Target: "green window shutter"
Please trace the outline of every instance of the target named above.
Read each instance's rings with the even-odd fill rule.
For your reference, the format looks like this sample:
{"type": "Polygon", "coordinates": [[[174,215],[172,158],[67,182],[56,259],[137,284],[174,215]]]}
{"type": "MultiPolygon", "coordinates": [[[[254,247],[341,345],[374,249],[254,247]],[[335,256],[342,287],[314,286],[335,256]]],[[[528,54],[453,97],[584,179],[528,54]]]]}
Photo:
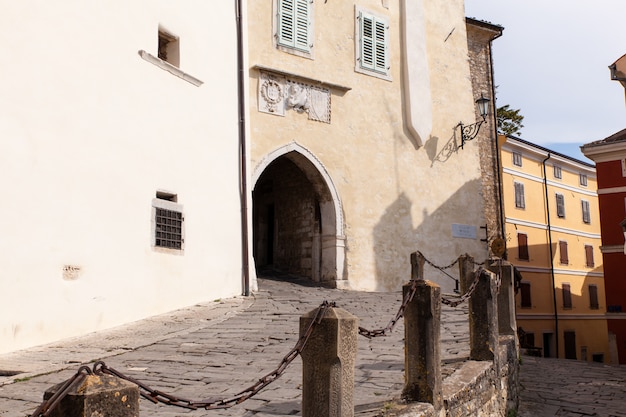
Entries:
{"type": "Polygon", "coordinates": [[[308,52],[310,51],[310,0],[279,0],[278,15],[278,44],[308,52]]]}
{"type": "Polygon", "coordinates": [[[360,25],[360,67],[382,73],[387,75],[388,69],[388,60],[387,56],[388,38],[388,25],[385,20],[363,12],[359,12],[360,25]]]}

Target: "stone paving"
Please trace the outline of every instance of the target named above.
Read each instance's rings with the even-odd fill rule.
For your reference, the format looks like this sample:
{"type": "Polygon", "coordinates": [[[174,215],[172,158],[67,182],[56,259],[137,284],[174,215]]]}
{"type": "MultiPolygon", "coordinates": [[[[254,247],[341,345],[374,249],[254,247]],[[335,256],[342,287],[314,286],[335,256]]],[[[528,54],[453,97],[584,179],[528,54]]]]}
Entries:
{"type": "MultiPolygon", "coordinates": [[[[384,328],[401,305],[401,293],[370,293],[338,290],[312,286],[306,281],[287,276],[281,280],[259,279],[260,290],[252,297],[241,297],[197,306],[108,331],[10,355],[0,355],[0,370],[21,370],[26,372],[11,378],[0,378],[0,417],[23,417],[33,411],[41,401],[45,389],[72,376],[80,366],[102,358],[108,365],[153,387],[174,395],[195,400],[227,398],[252,385],[261,377],[274,370],[298,340],[299,316],[316,308],[324,300],[336,302],[338,306],[359,317],[359,325],[369,329],[384,328]],[[8,383],[14,378],[23,379],[19,382],[8,383]]],[[[390,336],[370,340],[360,336],[355,375],[355,409],[357,416],[380,415],[388,401],[399,397],[403,386],[403,324],[401,319],[390,336]]],[[[300,415],[301,362],[298,357],[280,378],[246,402],[225,410],[205,410],[189,411],[176,407],[157,405],[142,399],[140,408],[143,416],[255,416],[300,415]]],[[[450,309],[444,306],[442,331],[445,371],[448,375],[469,355],[467,314],[465,308],[450,309]]]]}
{"type": "Polygon", "coordinates": [[[521,396],[518,417],[546,417],[550,416],[575,417],[591,416],[604,417],[626,417],[626,366],[609,365],[572,360],[533,357],[523,356],[520,371],[521,396]]]}
{"type": "MultiPolygon", "coordinates": [[[[259,279],[260,290],[252,297],[240,297],[201,304],[110,330],[41,347],[0,356],[0,417],[23,417],[35,410],[47,388],[69,378],[81,366],[102,359],[110,366],[151,386],[172,394],[196,400],[229,397],[253,384],[262,376],[274,370],[297,341],[299,316],[318,307],[323,300],[333,301],[360,319],[359,325],[370,329],[383,328],[396,313],[401,301],[401,293],[369,293],[337,290],[312,286],[306,281],[287,276],[280,280],[259,279]],[[8,370],[23,371],[15,376],[1,376],[8,370]]],[[[522,393],[519,417],[568,416],[626,416],[626,389],[626,368],[570,361],[524,357],[521,371],[522,393]]],[[[389,401],[399,397],[403,384],[403,324],[401,319],[390,336],[371,340],[360,337],[355,374],[355,416],[381,416],[386,414],[389,401]]],[[[298,357],[281,377],[250,400],[226,410],[204,410],[190,411],[175,407],[154,404],[142,399],[140,409],[143,416],[254,416],[301,415],[301,363],[298,357]]],[[[466,307],[453,309],[443,305],[442,346],[444,376],[450,374],[469,354],[466,307]]]]}

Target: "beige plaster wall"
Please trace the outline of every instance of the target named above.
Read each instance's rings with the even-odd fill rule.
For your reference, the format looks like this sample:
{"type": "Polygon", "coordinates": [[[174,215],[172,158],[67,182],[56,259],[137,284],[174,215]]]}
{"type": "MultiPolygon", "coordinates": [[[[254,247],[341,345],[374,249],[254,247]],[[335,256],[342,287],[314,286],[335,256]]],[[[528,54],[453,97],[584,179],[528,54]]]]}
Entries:
{"type": "MultiPolygon", "coordinates": [[[[475,118],[469,67],[463,1],[444,2],[429,0],[423,1],[427,54],[423,58],[429,71],[432,102],[432,133],[419,148],[407,133],[403,118],[406,94],[402,74],[403,50],[398,1],[358,1],[358,5],[376,14],[387,17],[390,21],[391,81],[354,72],[355,60],[355,5],[351,2],[326,2],[315,0],[314,5],[314,60],[276,50],[272,38],[272,1],[250,1],[249,6],[250,21],[249,29],[251,172],[258,168],[264,157],[274,150],[294,141],[310,151],[326,168],[336,187],[342,204],[345,226],[339,233],[346,236],[346,258],[344,274],[351,287],[370,290],[395,289],[409,277],[409,253],[418,250],[435,263],[447,264],[466,251],[480,261],[487,256],[486,246],[479,241],[484,220],[481,199],[480,170],[477,147],[470,142],[463,151],[454,149],[455,127],[459,121],[473,123],[475,118]],[[257,65],[352,88],[346,92],[332,88],[332,120],[330,124],[307,120],[307,115],[288,110],[284,117],[259,112],[257,100],[259,71],[253,67],[257,65]],[[451,223],[471,225],[477,227],[477,239],[452,238],[451,223]]],[[[434,272],[429,278],[440,282],[445,290],[452,288],[453,282],[434,272]]],[[[410,39],[406,47],[413,47],[410,39]]]]}

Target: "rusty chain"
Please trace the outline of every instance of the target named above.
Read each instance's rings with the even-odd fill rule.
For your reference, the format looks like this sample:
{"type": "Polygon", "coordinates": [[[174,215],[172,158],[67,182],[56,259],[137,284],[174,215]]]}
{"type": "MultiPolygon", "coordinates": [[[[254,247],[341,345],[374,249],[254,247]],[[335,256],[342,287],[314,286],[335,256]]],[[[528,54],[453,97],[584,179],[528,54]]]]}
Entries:
{"type": "Polygon", "coordinates": [[[75,376],[66,382],[53,397],[43,402],[30,417],[47,417],[50,413],[67,394],[73,388],[84,381],[85,373],[98,375],[105,374],[112,375],[137,385],[140,389],[141,396],[154,403],[162,403],[192,410],[203,409],[225,409],[241,403],[257,394],[261,390],[280,377],[295,358],[302,352],[316,325],[320,323],[328,308],[336,308],[336,303],[324,301],[319,307],[304,333],[299,339],[296,344],[282,360],[277,368],[264,376],[251,386],[241,391],[231,398],[200,400],[192,400],[179,397],[154,389],[134,378],[128,376],[113,368],[107,366],[102,360],[95,363],[92,370],[85,366],[81,367],[75,376]]]}
{"type": "Polygon", "coordinates": [[[33,413],[28,417],[47,417],[69,393],[73,389],[81,385],[87,375],[92,375],[93,373],[89,367],[85,366],[81,366],[77,372],[73,376],[60,386],[56,392],[48,399],[43,401],[33,413]]]}
{"type": "Polygon", "coordinates": [[[455,260],[450,264],[443,267],[439,266],[435,264],[429,260],[419,251],[416,252],[423,258],[425,262],[434,268],[439,270],[443,272],[446,269],[448,269],[452,267],[458,263],[460,258],[458,258],[455,260]]]}
{"type": "Polygon", "coordinates": [[[370,330],[366,329],[362,327],[359,327],[359,334],[369,339],[377,337],[384,337],[393,330],[399,319],[403,317],[404,311],[409,302],[412,301],[417,289],[417,284],[418,280],[411,280],[411,286],[409,290],[404,297],[401,305],[395,317],[390,321],[386,327],[382,329],[370,330]]]}
{"type": "Polygon", "coordinates": [[[452,307],[456,307],[466,301],[471,297],[475,290],[479,282],[481,276],[484,271],[485,270],[481,267],[474,272],[474,279],[469,287],[466,292],[457,299],[453,300],[446,298],[442,296],[442,303],[452,307]]]}

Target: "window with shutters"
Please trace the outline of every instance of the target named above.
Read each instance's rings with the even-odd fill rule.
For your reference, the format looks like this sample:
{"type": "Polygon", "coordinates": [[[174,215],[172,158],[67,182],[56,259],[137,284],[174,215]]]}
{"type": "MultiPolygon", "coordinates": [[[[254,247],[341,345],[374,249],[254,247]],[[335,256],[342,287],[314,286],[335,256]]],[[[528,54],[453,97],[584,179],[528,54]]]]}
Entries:
{"type": "Polygon", "coordinates": [[[582,219],[584,223],[589,224],[590,222],[590,205],[589,201],[583,200],[581,200],[582,212],[582,219]]]}
{"type": "Polygon", "coordinates": [[[356,7],[356,34],[355,39],[357,40],[356,49],[356,62],[355,69],[357,72],[375,76],[385,79],[390,80],[389,45],[389,24],[387,19],[383,17],[375,15],[363,9],[356,7]]]}
{"type": "Polygon", "coordinates": [[[276,46],[283,51],[288,52],[307,57],[312,58],[313,44],[313,25],[312,0],[276,0],[276,10],[275,31],[276,46]]]}
{"type": "Polygon", "coordinates": [[[562,194],[556,193],[556,206],[557,216],[560,218],[565,218],[565,204],[564,195],[562,194]]]}
{"type": "Polygon", "coordinates": [[[531,293],[531,284],[528,282],[523,282],[520,284],[521,302],[521,308],[531,308],[532,306],[531,293]]]}
{"type": "Polygon", "coordinates": [[[183,206],[177,203],[177,195],[171,193],[158,191],[156,194],[156,198],[152,200],[152,225],[153,247],[168,251],[170,250],[178,252],[184,250],[184,223],[183,206]]]}
{"type": "Polygon", "coordinates": [[[572,308],[571,287],[569,283],[563,283],[562,286],[562,294],[563,308],[566,309],[570,309],[572,308]]]}
{"type": "Polygon", "coordinates": [[[590,284],[588,288],[589,288],[589,295],[590,309],[599,309],[598,289],[596,284],[590,284]]]}
{"type": "Polygon", "coordinates": [[[559,241],[560,262],[561,264],[565,265],[569,264],[568,251],[568,246],[567,241],[559,241]]]}
{"type": "Polygon", "coordinates": [[[562,179],[562,170],[560,166],[556,165],[553,166],[554,170],[554,178],[558,179],[562,179]]]}
{"type": "Polygon", "coordinates": [[[525,207],[524,184],[519,182],[514,182],[515,198],[515,207],[518,208],[525,208],[525,207]]]}
{"type": "Polygon", "coordinates": [[[528,241],[527,235],[524,233],[518,233],[517,238],[518,236],[518,259],[521,260],[529,260],[528,241]]]}
{"type": "Polygon", "coordinates": [[[513,159],[513,165],[521,167],[522,165],[522,154],[518,152],[514,152],[512,153],[513,159]]]}
{"type": "Polygon", "coordinates": [[[588,184],[588,178],[586,174],[580,173],[579,176],[579,184],[584,187],[586,187],[588,184]]]}
{"type": "Polygon", "coordinates": [[[593,246],[591,245],[585,245],[585,247],[586,266],[592,268],[595,266],[594,259],[593,246]]]}

